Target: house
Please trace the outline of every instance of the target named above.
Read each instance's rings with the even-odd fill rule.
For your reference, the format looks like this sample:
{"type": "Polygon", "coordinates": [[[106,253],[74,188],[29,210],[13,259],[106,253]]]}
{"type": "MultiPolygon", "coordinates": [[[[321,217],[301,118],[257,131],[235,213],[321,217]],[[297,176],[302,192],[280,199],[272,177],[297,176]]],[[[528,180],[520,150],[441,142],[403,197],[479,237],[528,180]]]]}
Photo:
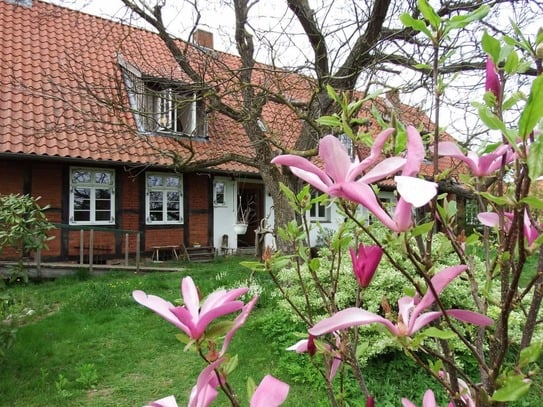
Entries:
{"type": "MultiPolygon", "coordinates": [[[[126,250],[133,254],[137,248],[150,255],[158,247],[201,245],[229,250],[255,246],[255,233],[264,218],[273,223],[272,201],[259,174],[253,167],[220,159],[230,154],[248,154],[252,151],[241,128],[235,121],[207,110],[202,97],[155,33],[36,0],[0,0],[0,47],[2,54],[0,71],[0,194],[17,193],[40,196],[42,205],[50,205],[46,216],[57,225],[43,258],[53,260],[76,258],[89,243],[88,233],[92,228],[94,248],[106,258],[123,257],[126,250]],[[242,210],[250,215],[248,230],[237,235],[233,227],[242,210]],[[205,168],[190,165],[191,160],[217,160],[217,165],[205,168]],[[184,168],[181,173],[171,168],[184,168]]],[[[262,113],[262,125],[279,134],[294,134],[301,124],[289,112],[275,104],[262,113]]],[[[195,44],[187,44],[194,59],[205,63],[206,54],[215,53],[212,34],[198,30],[195,44]]],[[[328,207],[314,212],[315,219],[335,224],[328,207]]],[[[292,89],[300,89],[307,79],[295,74],[281,73],[296,85],[292,89]]],[[[239,62],[234,55],[220,54],[224,66],[235,67],[239,62]]],[[[5,260],[14,255],[8,250],[1,254],[5,260]]],[[[414,120],[419,121],[422,114],[416,110],[414,120]]],[[[392,103],[383,101],[385,111],[392,103]]]]}

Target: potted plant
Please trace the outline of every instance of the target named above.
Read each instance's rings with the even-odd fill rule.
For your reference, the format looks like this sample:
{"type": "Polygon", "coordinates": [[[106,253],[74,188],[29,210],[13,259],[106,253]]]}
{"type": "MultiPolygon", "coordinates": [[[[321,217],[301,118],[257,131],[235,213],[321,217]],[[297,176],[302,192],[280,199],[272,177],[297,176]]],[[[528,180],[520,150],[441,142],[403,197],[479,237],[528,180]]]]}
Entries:
{"type": "Polygon", "coordinates": [[[244,207],[241,198],[240,194],[239,201],[237,211],[237,220],[234,226],[234,232],[239,235],[246,234],[251,212],[250,202],[249,204],[248,202],[246,207],[244,207]]]}

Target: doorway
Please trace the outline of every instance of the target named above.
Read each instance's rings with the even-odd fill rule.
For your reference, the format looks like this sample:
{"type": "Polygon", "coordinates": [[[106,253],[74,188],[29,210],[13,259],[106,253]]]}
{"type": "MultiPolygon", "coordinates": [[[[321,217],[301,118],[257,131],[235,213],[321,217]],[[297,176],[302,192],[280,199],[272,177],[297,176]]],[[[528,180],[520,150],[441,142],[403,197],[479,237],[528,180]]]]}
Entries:
{"type": "Polygon", "coordinates": [[[255,232],[259,225],[260,221],[264,216],[264,189],[262,184],[250,183],[252,184],[242,183],[238,183],[238,205],[244,208],[248,208],[248,225],[246,233],[244,234],[237,235],[237,247],[242,248],[255,247],[255,232]]]}

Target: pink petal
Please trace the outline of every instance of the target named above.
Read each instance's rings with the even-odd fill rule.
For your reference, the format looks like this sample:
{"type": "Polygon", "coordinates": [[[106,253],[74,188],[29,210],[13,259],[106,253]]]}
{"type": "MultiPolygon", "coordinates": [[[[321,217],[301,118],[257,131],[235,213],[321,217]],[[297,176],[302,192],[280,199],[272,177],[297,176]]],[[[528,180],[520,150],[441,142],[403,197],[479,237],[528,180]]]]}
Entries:
{"type": "Polygon", "coordinates": [[[171,395],[156,401],[152,402],[145,407],[178,407],[178,405],[174,396],[172,395],[171,395]]]}
{"type": "Polygon", "coordinates": [[[330,369],[329,378],[328,376],[329,381],[332,381],[337,373],[338,370],[341,364],[341,359],[338,357],[334,357],[332,361],[332,363],[330,369]]]}
{"type": "Polygon", "coordinates": [[[433,311],[425,313],[415,316],[413,314],[409,323],[408,332],[408,336],[410,336],[417,332],[422,328],[442,315],[441,311],[433,311]]]}
{"type": "Polygon", "coordinates": [[[299,341],[295,344],[285,349],[291,351],[296,351],[296,353],[303,353],[308,352],[308,339],[304,339],[299,341]]]}
{"type": "Polygon", "coordinates": [[[200,313],[204,313],[214,308],[227,302],[232,301],[248,292],[249,288],[244,287],[231,290],[219,290],[215,291],[208,296],[204,301],[200,309],[200,313]]]}
{"type": "Polygon", "coordinates": [[[490,326],[495,322],[491,318],[479,313],[467,310],[452,309],[446,311],[446,314],[459,320],[465,322],[480,326],[490,326]]]}
{"type": "Polygon", "coordinates": [[[328,135],[320,140],[319,147],[319,155],[322,159],[325,165],[325,171],[327,175],[331,177],[334,181],[336,183],[344,182],[347,174],[351,166],[351,159],[348,154],[345,147],[337,137],[330,135],[328,135]]]}
{"type": "Polygon", "coordinates": [[[330,317],[322,320],[309,329],[309,333],[314,336],[318,336],[339,330],[355,326],[365,325],[373,323],[382,323],[393,335],[398,335],[398,330],[390,321],[380,316],[359,308],[348,308],[338,312],[330,317]]]}
{"type": "Polygon", "coordinates": [[[219,381],[215,370],[224,360],[224,358],[219,358],[202,370],[197,380],[197,384],[192,389],[189,400],[188,407],[207,407],[214,401],[218,394],[217,389],[219,385],[219,381]]]}
{"type": "Polygon", "coordinates": [[[408,230],[412,225],[412,212],[413,206],[409,203],[401,196],[397,203],[393,217],[395,227],[394,231],[399,232],[404,232],[408,230]]]}
{"type": "Polygon", "coordinates": [[[388,228],[395,231],[397,228],[392,219],[381,206],[372,188],[364,182],[350,182],[342,185],[340,189],[330,191],[331,195],[345,198],[358,203],[365,207],[367,209],[388,228]]]}
{"type": "MultiPolygon", "coordinates": [[[[460,274],[467,269],[467,265],[459,265],[455,266],[447,267],[432,277],[430,282],[433,287],[436,294],[439,295],[448,284],[455,278],[460,274]]],[[[434,292],[428,287],[426,294],[425,294],[417,305],[413,313],[415,316],[423,310],[427,308],[433,304],[435,300],[434,292]]]]}
{"type": "Polygon", "coordinates": [[[190,276],[188,276],[182,279],[181,288],[183,299],[184,305],[189,312],[192,316],[195,322],[198,318],[200,303],[199,294],[194,282],[190,276]]]}
{"type": "Polygon", "coordinates": [[[416,208],[426,205],[437,193],[437,183],[431,182],[421,179],[408,176],[396,176],[394,179],[397,185],[398,192],[405,200],[416,208]]]}
{"type": "Polygon", "coordinates": [[[225,354],[231,340],[237,330],[245,323],[247,318],[251,312],[258,299],[258,296],[256,296],[244,306],[241,313],[234,319],[234,324],[227,334],[223,342],[222,348],[220,353],[220,357],[225,354]]]}
{"type": "Polygon", "coordinates": [[[287,398],[289,391],[289,385],[277,379],[270,375],[266,375],[256,389],[250,401],[250,407],[273,407],[280,406],[287,398]]]}
{"type": "Polygon", "coordinates": [[[399,157],[390,157],[380,162],[361,178],[360,181],[365,183],[370,184],[383,179],[389,176],[398,172],[406,163],[406,159],[399,157]]]}
{"type": "Polygon", "coordinates": [[[497,227],[499,224],[499,215],[495,212],[482,212],[477,215],[478,220],[479,220],[483,225],[491,227],[497,227]]]}
{"type": "Polygon", "coordinates": [[[442,156],[450,156],[454,158],[458,159],[466,163],[474,174],[478,171],[478,156],[474,155],[474,153],[469,154],[473,157],[464,155],[464,154],[454,142],[440,142],[438,145],[438,154],[442,156]]]}
{"type": "Polygon", "coordinates": [[[500,100],[501,88],[500,80],[494,63],[490,56],[487,56],[486,65],[485,91],[491,91],[495,96],[498,101],[500,100]]]}
{"type": "Polygon", "coordinates": [[[425,151],[423,142],[421,137],[419,133],[413,126],[409,125],[407,128],[407,139],[408,143],[407,148],[407,162],[403,170],[402,175],[407,176],[416,176],[420,170],[420,166],[425,157],[425,151]]]}
{"type": "Polygon", "coordinates": [[[332,182],[328,176],[324,171],[308,160],[302,157],[295,155],[280,155],[271,160],[272,163],[288,166],[294,175],[307,182],[318,189],[325,192],[328,186],[332,185],[332,182]]]}
{"type": "Polygon", "coordinates": [[[197,321],[195,330],[193,332],[195,338],[199,338],[203,334],[209,323],[218,318],[222,316],[242,309],[244,305],[242,301],[230,301],[215,308],[205,313],[200,315],[199,320],[197,321]]]}
{"type": "Polygon", "coordinates": [[[137,290],[132,293],[132,295],[135,301],[144,306],[150,309],[156,313],[169,322],[181,329],[190,336],[191,329],[179,320],[171,310],[175,308],[173,304],[165,300],[160,297],[152,295],[148,295],[144,292],[140,290],[137,290]]]}
{"type": "Polygon", "coordinates": [[[437,405],[433,391],[429,389],[429,390],[426,391],[423,397],[423,407],[438,407],[437,405]]]}
{"type": "Polygon", "coordinates": [[[384,144],[390,135],[394,133],[395,129],[394,128],[390,128],[383,131],[377,135],[373,144],[371,148],[369,156],[364,159],[361,163],[361,167],[365,169],[377,162],[382,152],[384,144]]]}
{"type": "Polygon", "coordinates": [[[401,399],[403,407],[416,407],[416,405],[412,402],[409,400],[405,398],[403,398],[401,399]]]}

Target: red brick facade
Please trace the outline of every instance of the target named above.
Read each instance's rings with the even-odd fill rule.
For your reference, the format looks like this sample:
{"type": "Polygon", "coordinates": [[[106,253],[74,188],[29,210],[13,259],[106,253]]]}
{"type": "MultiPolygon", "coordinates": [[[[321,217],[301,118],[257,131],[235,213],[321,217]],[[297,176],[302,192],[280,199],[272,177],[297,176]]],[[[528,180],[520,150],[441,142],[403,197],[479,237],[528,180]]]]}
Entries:
{"type": "MultiPolygon", "coordinates": [[[[122,167],[115,167],[115,226],[97,226],[93,229],[95,254],[107,258],[124,258],[127,236],[130,256],[136,253],[137,235],[140,231],[140,252],[150,254],[153,246],[192,244],[197,241],[203,245],[212,245],[212,227],[211,182],[210,175],[183,174],[183,199],[184,207],[183,224],[149,225],[145,223],[145,171],[133,174],[122,167]]],[[[83,229],[83,246],[87,254],[91,226],[69,225],[69,211],[70,197],[69,184],[70,165],[59,161],[27,160],[0,160],[0,194],[29,194],[35,197],[41,196],[40,206],[48,205],[47,218],[57,226],[50,234],[55,238],[48,243],[49,250],[43,252],[43,259],[58,260],[77,259],[80,254],[81,240],[81,230],[83,229]]],[[[2,253],[1,260],[15,259],[16,253],[8,248],[2,253]]]]}

